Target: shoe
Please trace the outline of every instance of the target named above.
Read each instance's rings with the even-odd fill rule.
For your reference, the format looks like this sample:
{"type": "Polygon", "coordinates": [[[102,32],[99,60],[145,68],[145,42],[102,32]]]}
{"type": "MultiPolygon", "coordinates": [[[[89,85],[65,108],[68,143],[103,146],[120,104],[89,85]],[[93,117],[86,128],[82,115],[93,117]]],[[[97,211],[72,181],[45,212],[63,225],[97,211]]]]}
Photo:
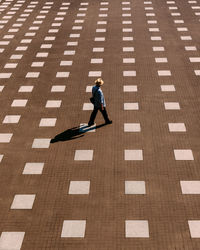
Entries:
{"type": "Polygon", "coordinates": [[[108,120],[110,121],[106,121],[105,124],[112,124],[112,120],[108,120]]]}
{"type": "Polygon", "coordinates": [[[94,125],[94,122],[92,123],[89,122],[88,124],[89,128],[90,126],[94,125]]]}

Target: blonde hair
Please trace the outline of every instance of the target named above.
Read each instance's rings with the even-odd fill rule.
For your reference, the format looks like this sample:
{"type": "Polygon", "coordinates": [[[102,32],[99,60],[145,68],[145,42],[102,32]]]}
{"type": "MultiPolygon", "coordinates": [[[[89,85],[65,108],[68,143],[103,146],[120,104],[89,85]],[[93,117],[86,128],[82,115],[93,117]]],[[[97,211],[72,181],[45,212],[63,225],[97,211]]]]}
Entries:
{"type": "Polygon", "coordinates": [[[104,84],[104,80],[103,82],[102,78],[97,78],[99,79],[95,80],[95,84],[99,86],[104,84]]]}

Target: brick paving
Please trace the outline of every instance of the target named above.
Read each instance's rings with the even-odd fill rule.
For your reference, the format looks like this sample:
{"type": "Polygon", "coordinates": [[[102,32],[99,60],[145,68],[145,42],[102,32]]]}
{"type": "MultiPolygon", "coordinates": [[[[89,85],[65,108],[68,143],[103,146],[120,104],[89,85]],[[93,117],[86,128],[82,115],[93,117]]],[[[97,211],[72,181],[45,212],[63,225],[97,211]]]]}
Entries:
{"type": "Polygon", "coordinates": [[[200,250],[200,152],[199,86],[200,78],[200,32],[200,0],[174,1],[128,1],[118,0],[114,1],[20,0],[1,0],[0,5],[0,122],[0,250],[42,250],[46,249],[109,250],[200,250]],[[108,113],[114,124],[105,126],[102,116],[98,114],[94,126],[88,128],[87,123],[93,107],[89,100],[91,96],[91,89],[97,77],[102,77],[105,83],[102,88],[106,99],[108,113]]]}

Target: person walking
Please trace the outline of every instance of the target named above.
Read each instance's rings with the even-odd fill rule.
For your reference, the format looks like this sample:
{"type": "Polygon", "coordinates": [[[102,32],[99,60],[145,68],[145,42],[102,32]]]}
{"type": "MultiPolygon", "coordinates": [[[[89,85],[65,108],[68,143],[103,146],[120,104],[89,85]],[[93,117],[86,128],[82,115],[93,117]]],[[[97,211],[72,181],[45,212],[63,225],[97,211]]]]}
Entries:
{"type": "Polygon", "coordinates": [[[106,109],[106,104],[103,92],[102,93],[101,87],[104,83],[104,81],[100,78],[98,78],[95,82],[95,86],[93,86],[92,91],[92,95],[94,99],[94,108],[91,114],[90,119],[88,123],[88,126],[90,126],[94,125],[94,121],[99,110],[101,112],[105,121],[105,124],[111,124],[112,122],[108,117],[108,115],[106,109]]]}

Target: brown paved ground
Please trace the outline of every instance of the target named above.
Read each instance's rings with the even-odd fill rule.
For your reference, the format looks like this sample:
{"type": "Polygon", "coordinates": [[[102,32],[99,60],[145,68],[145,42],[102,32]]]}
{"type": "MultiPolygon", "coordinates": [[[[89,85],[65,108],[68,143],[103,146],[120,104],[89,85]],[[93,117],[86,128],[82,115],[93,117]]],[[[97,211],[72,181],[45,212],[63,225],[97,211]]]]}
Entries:
{"type": "MultiPolygon", "coordinates": [[[[200,220],[200,191],[198,186],[197,194],[183,194],[179,181],[200,181],[200,142],[199,95],[200,91],[199,78],[193,70],[200,70],[200,63],[190,63],[189,57],[198,57],[200,48],[199,44],[200,38],[198,8],[193,10],[192,6],[200,6],[200,1],[146,1],[134,0],[124,4],[120,1],[69,1],[71,5],[62,5],[65,0],[48,1],[20,1],[13,0],[1,14],[0,19],[9,22],[1,23],[0,62],[0,73],[12,73],[11,78],[0,78],[0,85],[4,87],[0,94],[1,111],[0,116],[0,133],[13,133],[10,143],[0,143],[0,153],[3,157],[0,163],[0,230],[2,234],[0,241],[0,250],[20,249],[25,250],[63,249],[92,250],[191,250],[200,250],[200,226],[195,226],[198,238],[194,238],[188,225],[188,220],[200,220]],[[50,139],[66,130],[87,122],[91,111],[83,111],[83,103],[89,103],[90,93],[86,92],[86,86],[91,85],[97,77],[88,77],[89,71],[102,71],[102,77],[105,81],[103,88],[106,99],[108,112],[113,121],[112,125],[97,128],[96,132],[86,133],[78,139],[60,141],[45,148],[32,148],[33,140],[38,137],[50,139]],[[61,237],[63,220],[86,220],[85,237],[61,237]],[[148,222],[149,236],[126,237],[125,228],[125,220],[144,220],[148,222]],[[32,209],[10,209],[16,194],[36,194],[32,209]],[[83,195],[68,195],[70,181],[90,181],[90,193],[83,195]],[[145,181],[146,194],[125,194],[125,181],[145,181]],[[45,163],[41,175],[22,174],[27,162],[45,163]],[[123,152],[127,150],[143,149],[143,161],[126,161],[123,152]],[[175,160],[174,149],[191,149],[195,160],[175,160]],[[93,161],[74,161],[75,150],[93,150],[93,161]],[[20,244],[3,238],[4,232],[26,232],[20,244]],[[168,123],[185,123],[186,132],[169,132],[168,123]],[[124,132],[124,123],[140,123],[141,132],[124,132]],[[41,118],[57,118],[56,124],[52,127],[39,127],[41,118]],[[181,110],[165,110],[163,102],[178,102],[181,110]],[[47,100],[62,100],[60,108],[45,108],[47,100]],[[6,115],[21,115],[18,123],[3,123],[6,115]],[[14,99],[28,99],[26,107],[11,107],[14,99]],[[123,104],[139,102],[139,110],[123,110],[123,104]],[[138,92],[123,92],[123,85],[137,85],[138,92]],[[52,85],[66,85],[65,92],[51,92],[52,85]],[[175,85],[175,92],[161,92],[161,85],[175,85]],[[19,86],[34,86],[33,92],[18,92],[19,86]],[[171,70],[171,76],[158,76],[157,70],[171,70]],[[123,71],[136,71],[136,77],[123,77],[123,71]],[[39,78],[26,78],[27,72],[40,72],[39,78]],[[57,72],[71,72],[68,78],[56,78],[57,72]],[[90,64],[91,58],[103,58],[103,64],[90,64]],[[135,64],[123,64],[123,58],[135,58],[135,64]],[[38,52],[49,52],[48,57],[40,58],[35,57],[38,52]],[[156,63],[154,58],[168,58],[168,63],[156,63]],[[32,62],[44,62],[44,67],[31,67],[32,62]],[[60,61],[72,61],[72,66],[60,66],[60,61]],[[16,68],[4,68],[6,63],[18,63],[16,68]],[[94,47],[104,47],[104,53],[93,52],[94,47]],[[9,58],[14,54],[23,54],[22,60],[9,58]],[[166,51],[154,52],[152,47],[164,47],[166,51]],[[123,47],[134,47],[134,52],[123,52],[123,47]],[[75,50],[75,55],[64,55],[65,50],[75,50]],[[67,46],[67,42],[78,41],[78,46],[67,46]],[[19,46],[28,46],[26,51],[15,50],[19,46]],[[133,41],[123,41],[121,37],[134,37],[133,41]],[[52,48],[40,48],[41,44],[52,44],[52,48]],[[34,8],[28,17],[19,15],[29,13],[24,11],[34,8]],[[191,36],[192,40],[181,40],[180,36],[191,36]],[[94,37],[105,37],[105,41],[94,41],[94,37]],[[196,46],[196,50],[185,50],[185,46],[196,46]],[[96,28],[107,29],[105,33],[97,33],[96,28]],[[54,41],[43,40],[49,36],[56,36],[54,41]],[[122,28],[132,28],[133,32],[122,32],[122,28]],[[23,39],[32,39],[31,43],[19,43],[23,39]],[[72,26],[82,26],[82,30],[72,30],[72,26]],[[80,34],[80,38],[70,38],[70,34],[80,34]],[[18,10],[12,10],[15,4],[22,4],[18,10]],[[161,37],[160,41],[151,40],[152,36],[161,37]],[[60,29],[55,33],[48,33],[49,29],[60,29]],[[96,25],[98,21],[107,21],[107,24],[96,25]],[[52,23],[61,23],[60,27],[52,27],[52,23]],[[151,20],[157,20],[157,24],[147,24],[151,20]],[[122,21],[132,21],[132,24],[122,24],[122,21]],[[149,28],[159,28],[158,32],[149,30],[149,28]],[[75,20],[84,20],[84,23],[74,23],[75,20]],[[184,20],[184,23],[175,23],[174,20],[184,20]],[[42,24],[32,23],[36,21],[44,20],[42,24]],[[39,30],[30,30],[30,27],[39,27],[39,30]],[[183,31],[176,30],[184,27],[189,30],[183,31]],[[155,13],[155,16],[146,16],[147,13],[155,13]],[[11,41],[7,46],[1,41],[11,41]],[[180,13],[180,16],[174,16],[170,13],[180,13]],[[10,29],[20,28],[16,33],[10,29]],[[76,15],[85,12],[85,17],[76,15]],[[22,27],[13,27],[17,22],[22,27]],[[35,32],[35,36],[30,36],[29,32],[35,32]],[[14,34],[13,38],[3,37],[14,34]],[[39,13],[47,9],[49,13],[39,13]],[[59,9],[68,6],[68,10],[59,9]],[[50,9],[42,8],[51,5],[50,9]],[[179,9],[168,9],[175,6],[179,9]],[[128,13],[132,16],[121,16],[128,13]],[[13,15],[9,11],[17,11],[13,15]],[[24,22],[18,18],[26,18],[24,22]],[[108,14],[103,17],[98,14],[108,14]],[[85,2],[89,5],[80,5],[85,2]]],[[[103,120],[99,113],[96,120],[97,125],[102,124],[103,120]]],[[[0,6],[4,5],[5,1],[1,1],[0,6]]]]}

